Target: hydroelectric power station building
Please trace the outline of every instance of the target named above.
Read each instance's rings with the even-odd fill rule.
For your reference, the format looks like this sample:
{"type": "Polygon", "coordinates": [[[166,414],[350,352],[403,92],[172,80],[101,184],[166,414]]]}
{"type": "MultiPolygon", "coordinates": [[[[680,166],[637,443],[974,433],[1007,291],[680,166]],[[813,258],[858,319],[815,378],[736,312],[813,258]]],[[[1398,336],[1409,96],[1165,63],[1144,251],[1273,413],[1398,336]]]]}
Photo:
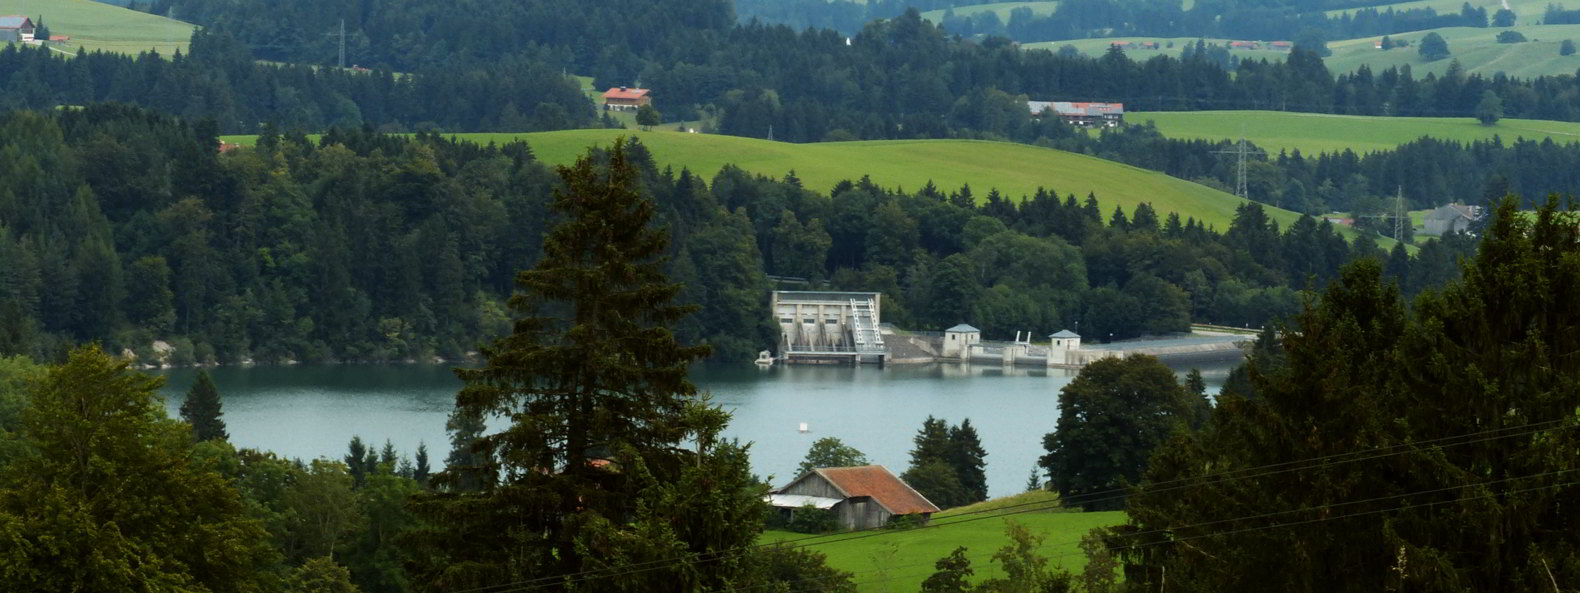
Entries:
{"type": "Polygon", "coordinates": [[[773,291],[772,296],[772,310],[780,330],[778,349],[785,361],[791,363],[883,363],[888,351],[879,329],[882,294],[874,292],[798,291],[773,291]]]}

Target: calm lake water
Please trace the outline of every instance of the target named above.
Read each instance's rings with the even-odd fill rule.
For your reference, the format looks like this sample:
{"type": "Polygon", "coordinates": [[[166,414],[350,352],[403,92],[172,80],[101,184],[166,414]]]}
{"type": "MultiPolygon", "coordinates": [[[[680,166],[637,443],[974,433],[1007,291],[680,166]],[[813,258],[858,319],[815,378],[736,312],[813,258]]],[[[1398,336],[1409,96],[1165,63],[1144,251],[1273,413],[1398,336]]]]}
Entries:
{"type": "MultiPolygon", "coordinates": [[[[992,497],[1020,492],[1042,448],[1042,436],[1056,427],[1059,390],[1075,376],[1073,371],[934,364],[890,367],[780,366],[772,368],[705,365],[695,368],[694,381],[734,415],[726,435],[750,442],[754,471],[784,484],[815,439],[832,435],[864,452],[871,461],[899,473],[907,467],[911,438],[929,414],[955,423],[970,417],[987,451],[987,476],[992,497]],[[803,421],[810,426],[808,434],[797,431],[803,421]]],[[[424,442],[436,467],[450,449],[444,423],[459,385],[449,367],[436,365],[340,365],[336,366],[234,367],[211,369],[211,375],[224,398],[225,419],[233,444],[300,458],[342,457],[353,434],[380,446],[387,440],[408,457],[424,442]]],[[[183,369],[165,372],[167,407],[174,416],[196,371],[183,369]]],[[[1212,392],[1216,393],[1230,367],[1220,364],[1201,368],[1212,392]]]]}

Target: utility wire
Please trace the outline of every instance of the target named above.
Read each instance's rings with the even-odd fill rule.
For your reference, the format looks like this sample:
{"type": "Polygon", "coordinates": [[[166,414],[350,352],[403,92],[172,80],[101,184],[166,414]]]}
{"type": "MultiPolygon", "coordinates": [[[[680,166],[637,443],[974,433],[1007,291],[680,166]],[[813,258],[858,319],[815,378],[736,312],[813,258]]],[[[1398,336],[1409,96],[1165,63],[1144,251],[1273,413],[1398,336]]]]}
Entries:
{"type": "MultiPolygon", "coordinates": [[[[1302,470],[1330,462],[1336,465],[1383,458],[1416,451],[1429,444],[1437,448],[1470,444],[1537,433],[1556,425],[1569,424],[1559,429],[1574,428],[1574,420],[1567,418],[1406,443],[1402,443],[1379,449],[1346,452],[1324,456],[1153,483],[1153,486],[1174,484],[1167,488],[1149,490],[1149,495],[1198,486],[1208,486],[1236,480],[1250,479],[1302,470]],[[1502,431],[1529,429],[1510,434],[1491,436],[1502,431]],[[1484,437],[1453,443],[1447,442],[1471,437],[1484,437]],[[1203,478],[1214,478],[1207,482],[1196,483],[1203,478]],[[1274,470],[1251,473],[1260,470],[1274,470]]],[[[501,593],[539,588],[567,580],[572,583],[663,569],[681,558],[669,558],[620,567],[591,570],[460,590],[452,593],[501,593]]],[[[1088,499],[1092,496],[1128,492],[1125,487],[1081,495],[1067,500],[1030,502],[956,514],[950,517],[995,513],[990,515],[937,523],[921,528],[929,529],[1032,512],[1051,510],[1070,504],[1085,504],[1125,498],[1128,494],[1088,499]]],[[[796,548],[858,540],[909,531],[878,527],[850,532],[818,535],[701,554],[695,562],[718,562],[741,556],[759,548],[788,544],[796,548]]]]}
{"type": "MultiPolygon", "coordinates": [[[[1251,532],[1298,526],[1404,510],[1452,504],[1485,498],[1580,485],[1580,480],[1561,483],[1477,494],[1449,500],[1436,501],[1349,513],[1339,515],[1219,531],[1157,541],[1106,547],[1105,551],[1115,551],[1160,545],[1213,537],[1220,537],[1251,532]]],[[[1213,521],[1131,534],[1126,537],[1188,529],[1231,522],[1251,520],[1304,512],[1397,499],[1407,497],[1551,476],[1580,471],[1580,467],[1481,483],[1457,485],[1443,488],[1303,508],[1213,521]]],[[[738,593],[776,584],[768,584],[725,589],[720,592],[738,593]]],[[[789,583],[817,582],[840,578],[844,575],[800,579],[789,583]]],[[[1044,557],[1050,560],[1084,554],[1086,552],[1073,552],[1044,557]]],[[[899,569],[934,565],[932,562],[892,567],[899,569]]],[[[892,569],[877,569],[854,573],[867,575],[892,569]]],[[[893,580],[886,578],[861,582],[867,584],[893,580]]],[[[1066,545],[1073,542],[1065,541],[1054,545],[1066,545]]]]}

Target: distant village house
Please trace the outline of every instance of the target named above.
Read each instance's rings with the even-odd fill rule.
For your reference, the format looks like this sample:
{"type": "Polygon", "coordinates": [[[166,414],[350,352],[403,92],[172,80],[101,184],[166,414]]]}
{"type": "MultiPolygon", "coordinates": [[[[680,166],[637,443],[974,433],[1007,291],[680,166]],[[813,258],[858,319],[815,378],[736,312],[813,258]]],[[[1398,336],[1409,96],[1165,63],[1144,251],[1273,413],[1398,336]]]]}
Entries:
{"type": "Polygon", "coordinates": [[[634,110],[651,103],[650,89],[627,87],[614,87],[603,93],[606,109],[617,110],[634,110]]]}
{"type": "Polygon", "coordinates": [[[1116,127],[1123,123],[1124,103],[1042,101],[1027,101],[1028,107],[1034,116],[1041,116],[1050,109],[1062,120],[1068,124],[1083,127],[1116,127]]]}
{"type": "Polygon", "coordinates": [[[0,16],[0,41],[15,42],[30,42],[34,40],[35,26],[29,17],[17,15],[0,16]]]}
{"type": "Polygon", "coordinates": [[[940,509],[915,490],[881,466],[870,466],[813,469],[765,498],[768,502],[782,513],[792,514],[809,506],[834,512],[841,526],[847,529],[865,529],[885,526],[893,517],[915,515],[923,525],[940,509]]]}
{"type": "Polygon", "coordinates": [[[1478,219],[1481,213],[1477,207],[1460,204],[1449,204],[1430,211],[1424,217],[1424,233],[1431,235],[1444,235],[1468,230],[1472,222],[1478,219]]]}

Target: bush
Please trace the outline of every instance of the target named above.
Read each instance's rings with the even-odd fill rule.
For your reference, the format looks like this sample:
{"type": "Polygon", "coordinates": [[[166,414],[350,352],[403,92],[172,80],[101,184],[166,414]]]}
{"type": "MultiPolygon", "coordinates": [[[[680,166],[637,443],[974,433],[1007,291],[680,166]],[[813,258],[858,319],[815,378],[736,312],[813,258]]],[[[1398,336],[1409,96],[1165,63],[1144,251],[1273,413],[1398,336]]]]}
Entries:
{"type": "Polygon", "coordinates": [[[1571,40],[1565,39],[1560,45],[1560,55],[1567,56],[1575,54],[1576,50],[1574,42],[1571,40]]]}
{"type": "Polygon", "coordinates": [[[1522,34],[1517,31],[1509,30],[1499,32],[1496,38],[1498,43],[1519,43],[1526,42],[1527,38],[1522,34]]]}

